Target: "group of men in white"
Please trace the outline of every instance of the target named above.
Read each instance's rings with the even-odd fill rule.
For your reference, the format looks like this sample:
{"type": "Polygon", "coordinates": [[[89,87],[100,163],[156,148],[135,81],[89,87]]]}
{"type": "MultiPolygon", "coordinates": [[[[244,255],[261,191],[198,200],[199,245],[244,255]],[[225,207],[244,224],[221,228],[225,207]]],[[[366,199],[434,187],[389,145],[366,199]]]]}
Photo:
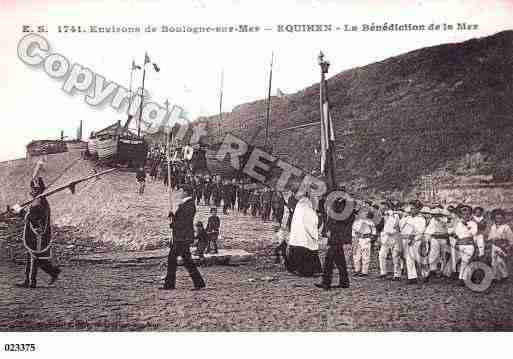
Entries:
{"type": "MultiPolygon", "coordinates": [[[[420,202],[415,201],[401,209],[396,205],[388,202],[384,217],[383,228],[379,237],[379,269],[381,278],[388,278],[389,272],[393,272],[392,280],[400,280],[405,270],[409,284],[416,283],[419,276],[428,281],[433,274],[439,277],[456,278],[460,285],[465,285],[465,281],[470,279],[469,263],[473,260],[490,264],[494,281],[504,281],[508,276],[507,255],[513,245],[513,232],[506,222],[505,213],[499,209],[489,212],[489,218],[485,218],[483,208],[464,205],[445,209],[440,205],[424,208],[420,202]]],[[[377,236],[375,223],[370,212],[356,219],[353,225],[353,249],[354,271],[356,276],[368,276],[371,250],[371,240],[377,236]]]]}

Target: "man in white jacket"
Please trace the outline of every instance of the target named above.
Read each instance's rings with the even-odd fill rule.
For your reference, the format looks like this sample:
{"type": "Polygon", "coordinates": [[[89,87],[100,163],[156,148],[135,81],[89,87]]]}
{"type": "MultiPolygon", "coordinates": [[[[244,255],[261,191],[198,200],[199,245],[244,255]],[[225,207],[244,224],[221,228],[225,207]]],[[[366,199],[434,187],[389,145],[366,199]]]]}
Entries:
{"type": "Polygon", "coordinates": [[[424,233],[426,226],[426,220],[418,213],[423,206],[420,202],[416,201],[411,204],[410,210],[410,214],[400,220],[401,233],[403,241],[403,254],[405,258],[406,268],[407,272],[408,284],[417,284],[417,275],[415,250],[415,240],[424,233]]]}
{"type": "Polygon", "coordinates": [[[461,260],[459,275],[459,281],[461,286],[464,286],[465,275],[465,271],[475,251],[474,244],[474,238],[478,231],[477,223],[472,220],[472,208],[466,205],[462,205],[459,210],[460,219],[455,224],[454,228],[451,229],[451,232],[456,239],[456,249],[461,260]]]}

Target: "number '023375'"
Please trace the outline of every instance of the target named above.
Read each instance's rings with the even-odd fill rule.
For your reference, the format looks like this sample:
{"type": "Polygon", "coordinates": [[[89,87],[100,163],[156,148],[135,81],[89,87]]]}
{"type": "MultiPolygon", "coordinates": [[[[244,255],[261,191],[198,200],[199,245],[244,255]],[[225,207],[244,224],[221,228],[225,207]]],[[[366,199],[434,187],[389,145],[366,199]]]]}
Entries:
{"type": "Polygon", "coordinates": [[[36,349],[36,345],[34,344],[5,344],[4,347],[4,351],[13,352],[28,352],[35,351],[36,349]]]}

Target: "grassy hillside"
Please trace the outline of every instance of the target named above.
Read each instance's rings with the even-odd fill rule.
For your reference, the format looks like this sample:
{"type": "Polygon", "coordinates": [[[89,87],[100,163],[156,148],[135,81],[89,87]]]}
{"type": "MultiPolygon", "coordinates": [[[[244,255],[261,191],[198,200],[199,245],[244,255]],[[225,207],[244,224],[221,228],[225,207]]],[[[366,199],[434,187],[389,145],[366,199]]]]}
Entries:
{"type": "MultiPolygon", "coordinates": [[[[372,188],[385,189],[405,189],[412,185],[418,177],[439,170],[454,172],[461,160],[470,155],[481,155],[488,166],[482,169],[483,174],[509,175],[513,166],[511,154],[513,147],[512,119],[513,113],[513,31],[505,31],[490,37],[420,49],[376,63],[342,72],[328,79],[329,94],[337,141],[337,178],[342,181],[357,180],[372,188]]],[[[272,98],[272,125],[270,130],[274,147],[273,152],[282,158],[309,171],[318,169],[320,157],[314,153],[319,146],[319,112],[318,83],[295,94],[272,98]]],[[[262,100],[238,106],[223,116],[220,133],[232,132],[247,140],[252,138],[257,128],[264,128],[266,102],[262,100]]],[[[218,116],[200,119],[208,125],[210,142],[215,142],[217,136],[218,116]]],[[[256,145],[262,145],[264,132],[262,129],[256,140],[256,145]]]]}

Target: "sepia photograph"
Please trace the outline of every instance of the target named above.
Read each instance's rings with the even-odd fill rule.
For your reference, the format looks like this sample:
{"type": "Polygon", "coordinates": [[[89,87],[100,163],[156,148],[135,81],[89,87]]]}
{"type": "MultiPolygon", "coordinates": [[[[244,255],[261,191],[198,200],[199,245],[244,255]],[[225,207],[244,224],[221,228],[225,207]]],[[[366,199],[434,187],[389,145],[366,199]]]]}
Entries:
{"type": "Polygon", "coordinates": [[[192,334],[186,346],[197,346],[204,333],[233,333],[228,342],[254,343],[247,333],[267,335],[258,340],[315,341],[323,332],[338,333],[331,341],[349,340],[347,333],[358,332],[364,346],[370,332],[386,343],[388,334],[424,332],[420,342],[447,332],[511,332],[513,328],[513,36],[513,0],[388,1],[297,0],[252,2],[242,0],[126,1],[1,0],[0,5],[0,88],[2,128],[0,146],[0,323],[1,351],[42,353],[43,337],[72,338],[78,344],[83,333],[98,334],[107,342],[113,333],[141,335],[123,339],[134,345],[139,338],[164,341],[163,333],[192,334]]]}

